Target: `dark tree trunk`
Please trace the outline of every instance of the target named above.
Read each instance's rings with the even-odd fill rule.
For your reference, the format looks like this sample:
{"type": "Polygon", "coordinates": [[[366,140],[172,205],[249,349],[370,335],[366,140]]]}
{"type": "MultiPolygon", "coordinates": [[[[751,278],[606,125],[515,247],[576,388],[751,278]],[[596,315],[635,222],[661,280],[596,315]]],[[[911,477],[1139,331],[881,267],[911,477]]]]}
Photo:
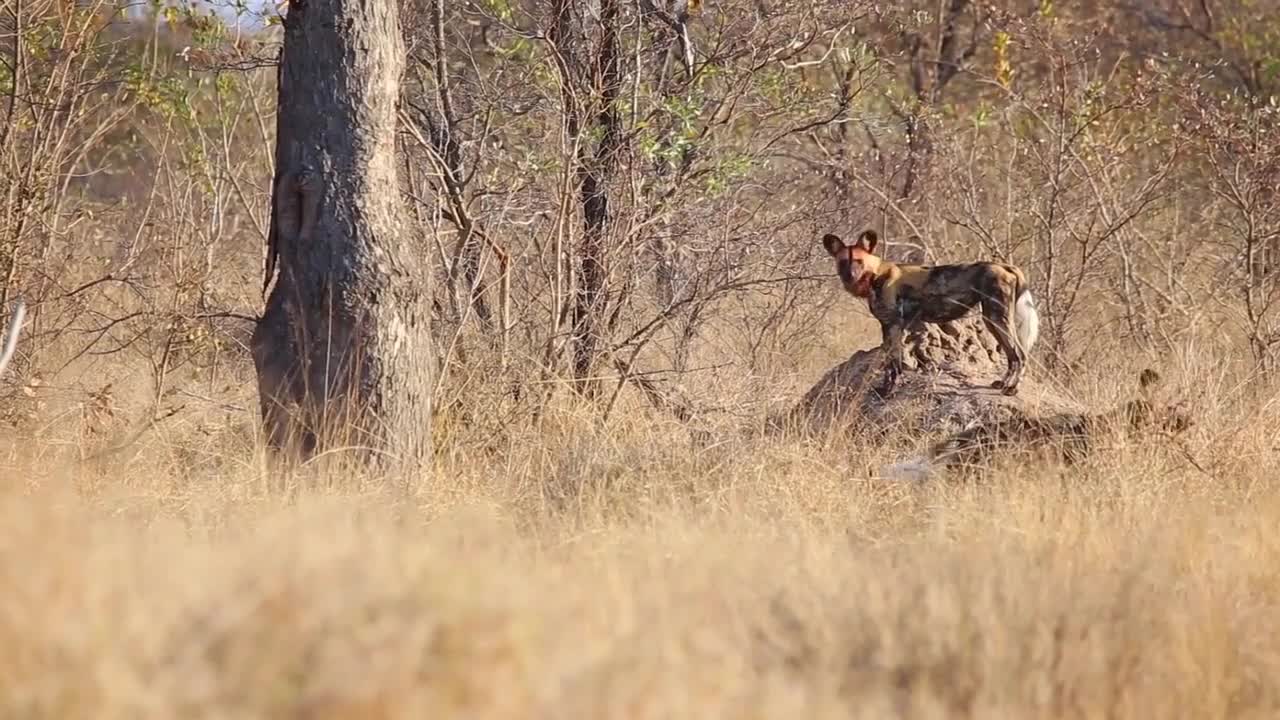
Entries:
{"type": "MultiPolygon", "coordinates": [[[[431,23],[434,47],[434,66],[440,121],[434,121],[429,113],[425,113],[432,140],[443,163],[442,172],[445,193],[453,210],[452,215],[459,232],[459,240],[454,269],[455,273],[460,271],[465,282],[470,303],[485,330],[492,331],[492,316],[480,278],[480,263],[483,246],[478,229],[470,214],[466,195],[466,175],[458,128],[458,120],[455,112],[450,87],[444,26],[444,0],[435,0],[431,8],[431,23]]],[[[456,276],[450,280],[456,283],[456,276]]]]}
{"type": "Polygon", "coordinates": [[[589,75],[592,86],[599,89],[593,126],[600,136],[591,150],[585,142],[579,145],[576,173],[580,187],[584,232],[578,254],[577,285],[572,317],[572,334],[574,350],[574,376],[592,395],[598,386],[589,379],[602,343],[602,328],[607,302],[606,240],[611,220],[609,202],[609,185],[622,139],[617,103],[621,80],[619,41],[619,0],[600,0],[600,45],[592,60],[593,66],[589,75]]]}
{"type": "Polygon", "coordinates": [[[426,266],[417,246],[404,229],[395,150],[397,103],[405,59],[396,3],[347,0],[293,0],[286,16],[279,71],[276,169],[267,262],[267,282],[279,271],[252,341],[265,431],[270,446],[304,458],[322,451],[355,445],[373,451],[363,457],[404,467],[421,461],[429,450],[433,368],[426,266]]]}
{"type": "Polygon", "coordinates": [[[941,18],[936,47],[921,34],[914,35],[908,44],[911,70],[910,84],[918,105],[903,112],[904,129],[907,139],[907,152],[902,184],[899,191],[899,199],[908,201],[923,182],[933,155],[933,140],[928,113],[940,104],[945,87],[960,71],[964,62],[973,56],[977,49],[979,30],[977,20],[971,29],[967,45],[962,45],[960,39],[960,17],[971,9],[971,0],[949,0],[945,14],[941,18]]]}

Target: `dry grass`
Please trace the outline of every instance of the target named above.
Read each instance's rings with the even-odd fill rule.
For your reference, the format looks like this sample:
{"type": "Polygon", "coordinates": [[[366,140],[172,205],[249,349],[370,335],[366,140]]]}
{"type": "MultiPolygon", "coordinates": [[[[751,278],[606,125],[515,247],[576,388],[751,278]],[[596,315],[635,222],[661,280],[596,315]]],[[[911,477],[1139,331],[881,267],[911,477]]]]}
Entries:
{"type": "Polygon", "coordinates": [[[1274,717],[1280,706],[1280,496],[1276,489],[1275,403],[1204,411],[1209,425],[1193,443],[1206,475],[1168,446],[1119,448],[1066,475],[1044,468],[1007,468],[983,483],[917,488],[868,481],[857,469],[887,453],[835,437],[822,442],[733,440],[695,452],[675,428],[633,416],[601,429],[568,411],[551,415],[494,455],[457,453],[408,497],[364,478],[335,477],[267,478],[247,432],[228,432],[200,452],[149,451],[112,464],[57,463],[50,438],[9,444],[0,509],[0,716],[29,718],[628,717],[916,717],[1274,717]],[[228,456],[218,463],[200,462],[218,447],[228,456]]]}

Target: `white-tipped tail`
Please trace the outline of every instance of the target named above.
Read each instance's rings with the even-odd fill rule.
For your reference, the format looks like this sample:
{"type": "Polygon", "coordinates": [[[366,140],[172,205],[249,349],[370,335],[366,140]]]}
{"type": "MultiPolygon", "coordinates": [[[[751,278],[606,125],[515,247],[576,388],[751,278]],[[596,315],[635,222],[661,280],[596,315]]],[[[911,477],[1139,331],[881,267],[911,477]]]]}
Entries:
{"type": "Polygon", "coordinates": [[[1018,344],[1025,354],[1029,355],[1038,337],[1039,329],[1039,319],[1033,296],[1029,290],[1024,290],[1016,301],[1014,315],[1014,323],[1018,344]]]}
{"type": "Polygon", "coordinates": [[[921,482],[927,479],[931,473],[933,467],[925,457],[917,457],[910,460],[885,466],[880,469],[880,477],[891,480],[909,482],[921,482]]]}

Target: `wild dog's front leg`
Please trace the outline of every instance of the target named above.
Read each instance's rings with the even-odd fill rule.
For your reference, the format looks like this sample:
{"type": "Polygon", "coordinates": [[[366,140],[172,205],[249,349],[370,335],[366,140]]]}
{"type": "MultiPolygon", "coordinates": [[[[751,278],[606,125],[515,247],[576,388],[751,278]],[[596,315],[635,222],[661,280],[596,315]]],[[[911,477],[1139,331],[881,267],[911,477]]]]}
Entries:
{"type": "Polygon", "coordinates": [[[904,357],[904,325],[900,322],[885,322],[881,321],[882,337],[882,348],[886,355],[887,360],[882,381],[875,389],[877,394],[884,398],[888,396],[895,388],[903,367],[904,357]]]}

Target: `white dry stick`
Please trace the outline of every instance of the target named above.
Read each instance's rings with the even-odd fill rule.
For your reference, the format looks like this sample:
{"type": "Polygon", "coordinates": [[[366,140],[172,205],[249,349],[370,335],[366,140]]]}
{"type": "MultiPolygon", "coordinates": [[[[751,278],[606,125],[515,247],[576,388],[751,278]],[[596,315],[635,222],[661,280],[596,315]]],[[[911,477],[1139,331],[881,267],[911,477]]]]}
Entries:
{"type": "Polygon", "coordinates": [[[3,374],[13,355],[25,316],[25,302],[19,298],[15,304],[4,339],[3,348],[0,352],[0,374],[3,374]]]}

